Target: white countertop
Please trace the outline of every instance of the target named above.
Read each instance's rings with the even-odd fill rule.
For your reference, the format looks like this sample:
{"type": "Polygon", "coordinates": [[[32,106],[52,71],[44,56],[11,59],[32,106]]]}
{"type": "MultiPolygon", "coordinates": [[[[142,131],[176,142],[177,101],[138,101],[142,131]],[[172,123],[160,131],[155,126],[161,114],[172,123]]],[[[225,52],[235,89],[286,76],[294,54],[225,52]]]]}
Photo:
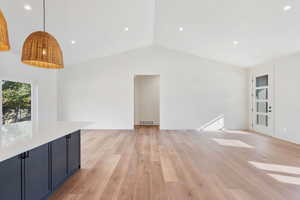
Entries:
{"type": "Polygon", "coordinates": [[[92,123],[86,122],[25,122],[21,122],[9,125],[4,125],[0,126],[0,162],[30,150],[59,138],[67,135],[73,132],[85,128],[92,123]]]}

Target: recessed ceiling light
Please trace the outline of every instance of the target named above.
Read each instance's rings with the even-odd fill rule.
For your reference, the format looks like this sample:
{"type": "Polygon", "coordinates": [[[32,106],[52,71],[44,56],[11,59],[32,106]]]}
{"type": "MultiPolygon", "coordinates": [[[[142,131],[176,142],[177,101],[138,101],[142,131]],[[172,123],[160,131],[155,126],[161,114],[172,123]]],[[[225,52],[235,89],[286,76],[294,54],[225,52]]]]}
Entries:
{"type": "Polygon", "coordinates": [[[124,31],[128,32],[126,31],[129,31],[129,27],[126,27],[125,26],[124,31]]]}
{"type": "Polygon", "coordinates": [[[28,11],[32,10],[32,8],[29,4],[25,4],[24,7],[24,9],[28,11]]]}
{"type": "Polygon", "coordinates": [[[71,40],[71,44],[76,44],[76,41],[75,40],[71,40]]]}
{"type": "Polygon", "coordinates": [[[179,27],[179,31],[183,31],[184,30],[183,27],[179,27]]]}
{"type": "Polygon", "coordinates": [[[291,5],[287,5],[283,7],[284,12],[285,11],[288,11],[292,9],[292,6],[291,5]]]}
{"type": "Polygon", "coordinates": [[[239,41],[233,41],[234,46],[235,45],[238,45],[239,43],[239,41]]]}

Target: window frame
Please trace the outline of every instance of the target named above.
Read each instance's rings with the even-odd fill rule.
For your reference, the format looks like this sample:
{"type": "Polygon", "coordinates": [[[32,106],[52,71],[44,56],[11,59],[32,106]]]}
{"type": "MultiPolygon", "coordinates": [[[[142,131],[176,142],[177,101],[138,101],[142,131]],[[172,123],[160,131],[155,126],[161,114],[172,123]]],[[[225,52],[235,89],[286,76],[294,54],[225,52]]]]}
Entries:
{"type": "MultiPolygon", "coordinates": [[[[0,80],[0,126],[3,126],[3,122],[2,99],[2,81],[9,81],[23,83],[32,85],[31,86],[31,121],[37,121],[38,119],[38,106],[37,102],[38,98],[38,89],[37,84],[33,81],[24,80],[20,79],[14,79],[1,77],[0,80]]],[[[18,121],[17,123],[19,123],[18,121]]]]}

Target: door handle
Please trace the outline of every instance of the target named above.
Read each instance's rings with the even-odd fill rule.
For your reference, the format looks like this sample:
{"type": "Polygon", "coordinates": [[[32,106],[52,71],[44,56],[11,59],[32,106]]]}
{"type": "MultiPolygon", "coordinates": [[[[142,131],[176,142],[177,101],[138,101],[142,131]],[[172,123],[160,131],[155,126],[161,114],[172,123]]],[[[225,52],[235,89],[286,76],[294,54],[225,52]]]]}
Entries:
{"type": "Polygon", "coordinates": [[[22,160],[26,158],[26,153],[23,153],[18,156],[20,160],[21,159],[22,160]]]}
{"type": "Polygon", "coordinates": [[[29,158],[29,151],[24,153],[23,153],[19,155],[19,158],[23,160],[27,158],[29,158]]]}

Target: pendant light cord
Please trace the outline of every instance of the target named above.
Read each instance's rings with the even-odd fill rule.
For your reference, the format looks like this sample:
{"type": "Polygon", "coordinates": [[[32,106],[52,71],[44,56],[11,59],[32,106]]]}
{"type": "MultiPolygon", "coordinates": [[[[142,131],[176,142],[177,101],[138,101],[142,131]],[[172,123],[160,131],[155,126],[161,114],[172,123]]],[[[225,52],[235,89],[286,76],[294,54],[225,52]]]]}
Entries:
{"type": "Polygon", "coordinates": [[[46,29],[46,24],[45,26],[46,22],[46,11],[45,4],[45,0],[43,0],[43,30],[45,33],[46,29]]]}

